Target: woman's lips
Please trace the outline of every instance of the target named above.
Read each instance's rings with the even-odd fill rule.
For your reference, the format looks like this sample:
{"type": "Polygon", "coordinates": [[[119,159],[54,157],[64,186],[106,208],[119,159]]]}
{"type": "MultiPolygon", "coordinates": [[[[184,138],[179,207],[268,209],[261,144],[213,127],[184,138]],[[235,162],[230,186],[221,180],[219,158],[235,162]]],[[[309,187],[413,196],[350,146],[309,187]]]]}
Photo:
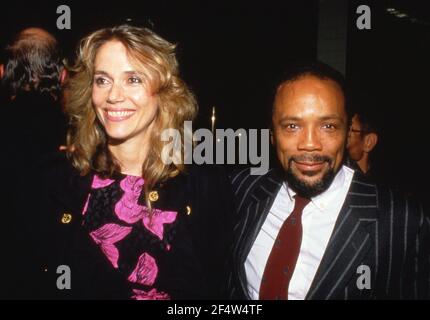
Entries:
{"type": "Polygon", "coordinates": [[[316,171],[320,170],[324,166],[325,162],[296,162],[295,160],[296,167],[301,171],[316,171]]]}
{"type": "Polygon", "coordinates": [[[118,122],[126,120],[133,116],[136,112],[135,110],[125,109],[118,109],[114,110],[106,109],[105,112],[106,117],[109,121],[118,122]]]}

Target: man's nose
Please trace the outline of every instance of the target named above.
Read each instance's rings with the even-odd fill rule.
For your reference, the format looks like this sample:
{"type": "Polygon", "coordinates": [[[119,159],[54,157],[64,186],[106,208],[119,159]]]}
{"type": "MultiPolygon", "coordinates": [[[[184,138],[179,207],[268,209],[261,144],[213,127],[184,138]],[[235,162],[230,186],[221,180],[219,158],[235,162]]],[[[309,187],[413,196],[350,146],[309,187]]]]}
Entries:
{"type": "Polygon", "coordinates": [[[308,151],[321,151],[322,149],[322,145],[320,135],[317,129],[315,128],[305,128],[302,132],[298,147],[299,150],[308,151]]]}

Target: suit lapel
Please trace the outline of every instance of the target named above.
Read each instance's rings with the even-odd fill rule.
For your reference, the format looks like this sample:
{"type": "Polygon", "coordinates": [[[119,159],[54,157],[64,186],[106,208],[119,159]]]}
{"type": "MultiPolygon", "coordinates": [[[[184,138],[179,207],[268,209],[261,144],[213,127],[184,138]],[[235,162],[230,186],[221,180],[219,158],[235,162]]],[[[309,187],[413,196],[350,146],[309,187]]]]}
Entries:
{"type": "Polygon", "coordinates": [[[239,260],[236,264],[238,268],[239,281],[241,285],[241,288],[249,300],[247,285],[245,266],[245,262],[248,255],[275,199],[278,192],[282,185],[282,176],[278,173],[276,169],[272,169],[264,176],[262,176],[260,181],[256,181],[255,186],[246,197],[249,199],[248,205],[241,208],[243,218],[242,223],[237,227],[241,229],[234,232],[240,235],[237,244],[236,252],[239,260]]]}
{"type": "Polygon", "coordinates": [[[377,194],[374,185],[368,184],[364,182],[355,174],[348,193],[340,212],[326,250],[308,293],[305,299],[329,299],[334,296],[338,296],[339,290],[344,290],[346,285],[356,273],[357,268],[365,257],[371,252],[375,252],[375,266],[371,266],[377,268],[376,251],[378,211],[377,194]]]}

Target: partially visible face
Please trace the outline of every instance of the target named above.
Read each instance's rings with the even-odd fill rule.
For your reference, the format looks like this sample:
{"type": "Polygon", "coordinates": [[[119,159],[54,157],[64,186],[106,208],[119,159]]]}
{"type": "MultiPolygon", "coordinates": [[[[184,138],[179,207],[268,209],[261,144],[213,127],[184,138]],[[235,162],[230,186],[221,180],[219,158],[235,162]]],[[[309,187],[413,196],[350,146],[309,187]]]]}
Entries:
{"type": "Polygon", "coordinates": [[[121,142],[131,139],[144,139],[145,135],[154,121],[158,109],[157,102],[157,97],[151,93],[144,83],[142,77],[139,73],[132,65],[128,57],[125,46],[120,41],[108,41],[100,47],[95,57],[93,86],[92,89],[92,102],[98,118],[105,129],[110,141],[121,142]]]}
{"type": "Polygon", "coordinates": [[[364,154],[364,139],[361,132],[362,128],[361,124],[357,116],[358,115],[354,115],[349,132],[348,133],[347,148],[349,156],[353,161],[357,161],[361,160],[364,154]]]}
{"type": "Polygon", "coordinates": [[[344,96],[338,84],[331,80],[323,80],[313,76],[304,76],[294,81],[282,84],[278,89],[275,99],[272,119],[273,127],[273,140],[279,160],[286,174],[290,187],[303,196],[312,197],[321,193],[328,188],[342,163],[346,140],[347,130],[347,117],[344,104],[344,96]]]}

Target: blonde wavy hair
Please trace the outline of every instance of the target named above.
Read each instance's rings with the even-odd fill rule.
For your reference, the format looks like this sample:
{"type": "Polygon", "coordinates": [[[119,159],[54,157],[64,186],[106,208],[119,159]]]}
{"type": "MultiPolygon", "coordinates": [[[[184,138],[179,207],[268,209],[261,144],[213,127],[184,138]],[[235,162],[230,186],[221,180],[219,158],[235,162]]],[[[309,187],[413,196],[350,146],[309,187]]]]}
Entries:
{"type": "Polygon", "coordinates": [[[71,75],[68,85],[69,97],[66,107],[66,111],[70,117],[70,128],[67,141],[67,154],[73,165],[83,176],[93,171],[102,176],[109,177],[115,172],[121,172],[118,162],[108,149],[108,140],[104,129],[97,117],[91,101],[95,58],[99,48],[105,43],[111,41],[119,41],[124,45],[131,62],[144,77],[143,81],[158,98],[158,109],[150,139],[150,146],[148,154],[143,164],[142,171],[145,182],[144,186],[146,195],[156,184],[176,175],[184,170],[183,164],[164,164],[161,157],[163,147],[168,143],[161,140],[161,134],[164,129],[172,128],[178,130],[181,134],[181,158],[184,159],[183,149],[184,133],[183,125],[185,120],[193,120],[197,112],[197,105],[195,97],[185,84],[179,77],[178,63],[175,54],[176,45],[170,43],[149,29],[125,25],[97,30],[81,40],[74,65],[68,67],[71,75]]]}

